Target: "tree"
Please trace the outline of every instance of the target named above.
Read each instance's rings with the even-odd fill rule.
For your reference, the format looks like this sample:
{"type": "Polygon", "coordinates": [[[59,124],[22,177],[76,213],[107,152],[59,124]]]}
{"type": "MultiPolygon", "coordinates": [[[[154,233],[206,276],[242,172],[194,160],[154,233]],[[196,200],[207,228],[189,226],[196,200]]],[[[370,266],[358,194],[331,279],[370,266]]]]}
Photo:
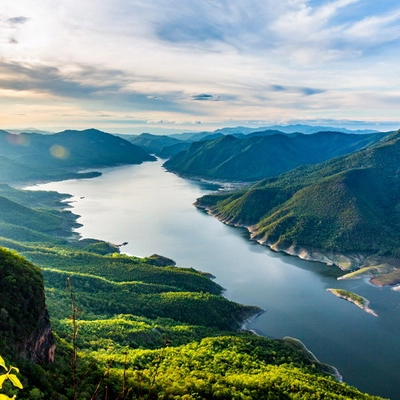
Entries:
{"type": "MultiPolygon", "coordinates": [[[[12,372],[14,371],[18,373],[19,369],[15,367],[11,366],[8,369],[3,358],[0,355],[0,366],[3,367],[6,372],[0,375],[0,389],[4,388],[3,387],[4,382],[9,381],[16,387],[20,388],[21,390],[23,386],[16,374],[12,372]]],[[[15,394],[12,398],[4,394],[0,394],[0,400],[11,400],[17,398],[15,394]]]]}

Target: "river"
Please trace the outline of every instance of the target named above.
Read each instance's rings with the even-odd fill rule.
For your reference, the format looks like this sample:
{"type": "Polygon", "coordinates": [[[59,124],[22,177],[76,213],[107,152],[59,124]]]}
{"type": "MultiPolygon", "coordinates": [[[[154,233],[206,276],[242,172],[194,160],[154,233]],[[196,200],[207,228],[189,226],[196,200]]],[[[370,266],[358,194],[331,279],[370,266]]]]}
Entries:
{"type": "Polygon", "coordinates": [[[73,195],[70,204],[73,212],[81,216],[78,221],[83,226],[77,230],[85,238],[98,238],[118,244],[128,242],[122,250],[130,255],[147,256],[156,253],[174,259],[179,266],[190,267],[209,272],[216,276],[216,282],[226,288],[225,296],[234,301],[263,308],[267,311],[250,323],[247,328],[272,338],[288,336],[295,337],[302,341],[319,360],[337,367],[346,382],[366,392],[394,399],[400,399],[400,374],[398,366],[400,355],[400,293],[388,288],[378,288],[363,280],[336,280],[342,274],[338,268],[315,262],[304,261],[287,255],[276,253],[250,240],[246,230],[227,226],[191,205],[197,198],[218,188],[214,185],[183,179],[162,169],[162,161],[104,169],[102,176],[92,179],[72,180],[35,185],[35,189],[56,191],[73,195]],[[368,314],[354,305],[327,292],[326,288],[345,288],[371,300],[371,307],[379,316],[368,314]]]}

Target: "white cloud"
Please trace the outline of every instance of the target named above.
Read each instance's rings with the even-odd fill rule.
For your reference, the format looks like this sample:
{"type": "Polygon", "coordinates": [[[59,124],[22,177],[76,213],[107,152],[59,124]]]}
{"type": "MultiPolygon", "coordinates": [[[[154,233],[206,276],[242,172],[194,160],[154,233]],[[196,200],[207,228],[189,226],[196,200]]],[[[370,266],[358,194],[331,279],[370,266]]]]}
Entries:
{"type": "Polygon", "coordinates": [[[356,40],[360,39],[364,41],[368,40],[375,44],[380,43],[389,42],[400,38],[400,8],[391,12],[391,13],[379,16],[374,15],[363,19],[356,23],[344,32],[349,36],[349,40],[356,40]]]}

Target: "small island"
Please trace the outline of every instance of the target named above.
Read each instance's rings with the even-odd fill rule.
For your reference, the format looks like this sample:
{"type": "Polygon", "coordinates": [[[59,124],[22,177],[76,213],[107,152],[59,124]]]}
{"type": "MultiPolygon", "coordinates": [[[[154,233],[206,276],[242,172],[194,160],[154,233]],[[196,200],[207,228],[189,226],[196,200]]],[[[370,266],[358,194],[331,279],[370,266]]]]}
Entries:
{"type": "Polygon", "coordinates": [[[365,298],[354,293],[343,289],[337,289],[329,288],[326,290],[338,297],[354,304],[366,312],[373,315],[377,317],[378,316],[375,311],[374,311],[369,307],[370,301],[365,298]]]}

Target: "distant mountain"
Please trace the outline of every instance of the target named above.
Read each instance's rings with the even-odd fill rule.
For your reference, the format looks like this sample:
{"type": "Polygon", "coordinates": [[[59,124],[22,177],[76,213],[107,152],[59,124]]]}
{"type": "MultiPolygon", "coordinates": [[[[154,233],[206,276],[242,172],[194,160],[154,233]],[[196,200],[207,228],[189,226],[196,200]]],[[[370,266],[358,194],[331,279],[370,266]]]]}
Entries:
{"type": "Polygon", "coordinates": [[[238,126],[236,127],[227,127],[215,130],[213,133],[219,133],[225,135],[236,135],[240,134],[245,135],[251,134],[251,133],[268,129],[269,128],[265,128],[259,127],[255,128],[249,127],[238,126]]]}
{"type": "Polygon", "coordinates": [[[162,158],[165,159],[169,158],[181,152],[181,151],[185,151],[189,149],[191,145],[191,142],[185,141],[181,141],[178,143],[173,145],[167,146],[164,147],[157,155],[162,158]]]}
{"type": "Polygon", "coordinates": [[[211,213],[227,223],[248,227],[254,239],[275,249],[308,258],[336,264],[345,269],[371,265],[370,271],[377,273],[390,272],[390,283],[400,281],[400,271],[386,267],[400,264],[400,169],[398,160],[400,156],[400,131],[396,131],[368,148],[312,166],[303,166],[274,178],[265,179],[246,189],[234,192],[222,192],[216,195],[208,195],[197,200],[197,206],[208,209],[211,213]],[[378,262],[372,257],[385,257],[392,258],[391,262],[378,262]]]}
{"type": "Polygon", "coordinates": [[[164,147],[172,146],[173,145],[182,143],[182,141],[178,139],[169,136],[163,135],[155,135],[148,133],[143,133],[137,136],[131,137],[128,140],[132,143],[147,151],[148,153],[153,154],[157,154],[157,155],[161,152],[164,147]]]}
{"type": "Polygon", "coordinates": [[[191,132],[179,134],[174,134],[170,136],[180,140],[195,141],[203,140],[206,137],[214,134],[239,136],[240,135],[248,135],[255,132],[272,131],[274,130],[283,133],[300,133],[309,134],[324,131],[332,131],[353,134],[367,134],[380,132],[377,130],[366,129],[354,130],[340,127],[324,126],[318,126],[299,124],[292,124],[290,125],[277,125],[254,127],[245,127],[241,126],[220,128],[213,131],[191,132]]]}
{"type": "Polygon", "coordinates": [[[0,131],[0,164],[2,168],[0,174],[0,182],[55,179],[65,179],[71,176],[71,171],[78,171],[85,168],[95,168],[126,164],[135,164],[147,161],[152,161],[156,159],[137,146],[123,139],[107,133],[93,129],[81,131],[69,130],[52,135],[45,135],[34,133],[11,134],[5,131],[0,131]]]}
{"type": "Polygon", "coordinates": [[[29,128],[20,130],[14,129],[7,129],[7,132],[14,134],[27,133],[36,133],[46,135],[50,135],[56,133],[53,131],[40,130],[38,129],[32,128],[29,128]]]}
{"type": "Polygon", "coordinates": [[[257,131],[250,133],[246,136],[247,138],[261,136],[269,136],[277,134],[285,134],[285,132],[273,129],[266,129],[268,130],[257,131]]]}
{"type": "Polygon", "coordinates": [[[299,133],[310,134],[323,131],[332,131],[353,134],[362,134],[375,133],[379,131],[375,130],[367,129],[354,130],[350,130],[346,128],[339,127],[325,126],[318,126],[299,124],[293,124],[291,125],[275,125],[260,129],[258,130],[278,130],[285,133],[293,133],[297,132],[299,133]]]}
{"type": "Polygon", "coordinates": [[[192,142],[202,140],[210,140],[224,136],[220,133],[215,133],[203,132],[205,133],[191,134],[190,138],[183,140],[175,137],[163,135],[156,135],[145,133],[135,136],[130,136],[127,140],[143,149],[147,152],[163,158],[168,158],[184,150],[187,150],[192,142]]]}
{"type": "Polygon", "coordinates": [[[267,130],[250,134],[241,139],[228,135],[209,141],[193,142],[189,149],[171,157],[164,165],[169,170],[182,175],[215,180],[236,181],[254,181],[280,174],[304,164],[316,164],[331,158],[350,153],[369,145],[381,139],[385,134],[380,133],[360,135],[335,132],[321,132],[307,135],[298,133],[289,135],[274,131],[267,130]]]}
{"type": "Polygon", "coordinates": [[[323,131],[332,131],[346,133],[360,134],[375,133],[379,131],[375,130],[371,130],[367,129],[359,130],[350,130],[346,128],[327,126],[321,126],[298,124],[291,124],[289,125],[276,125],[253,128],[238,126],[239,127],[217,129],[213,132],[217,133],[221,133],[225,135],[229,134],[233,135],[237,134],[241,134],[248,135],[255,132],[270,131],[279,131],[285,133],[301,133],[308,134],[315,133],[323,131]]]}

